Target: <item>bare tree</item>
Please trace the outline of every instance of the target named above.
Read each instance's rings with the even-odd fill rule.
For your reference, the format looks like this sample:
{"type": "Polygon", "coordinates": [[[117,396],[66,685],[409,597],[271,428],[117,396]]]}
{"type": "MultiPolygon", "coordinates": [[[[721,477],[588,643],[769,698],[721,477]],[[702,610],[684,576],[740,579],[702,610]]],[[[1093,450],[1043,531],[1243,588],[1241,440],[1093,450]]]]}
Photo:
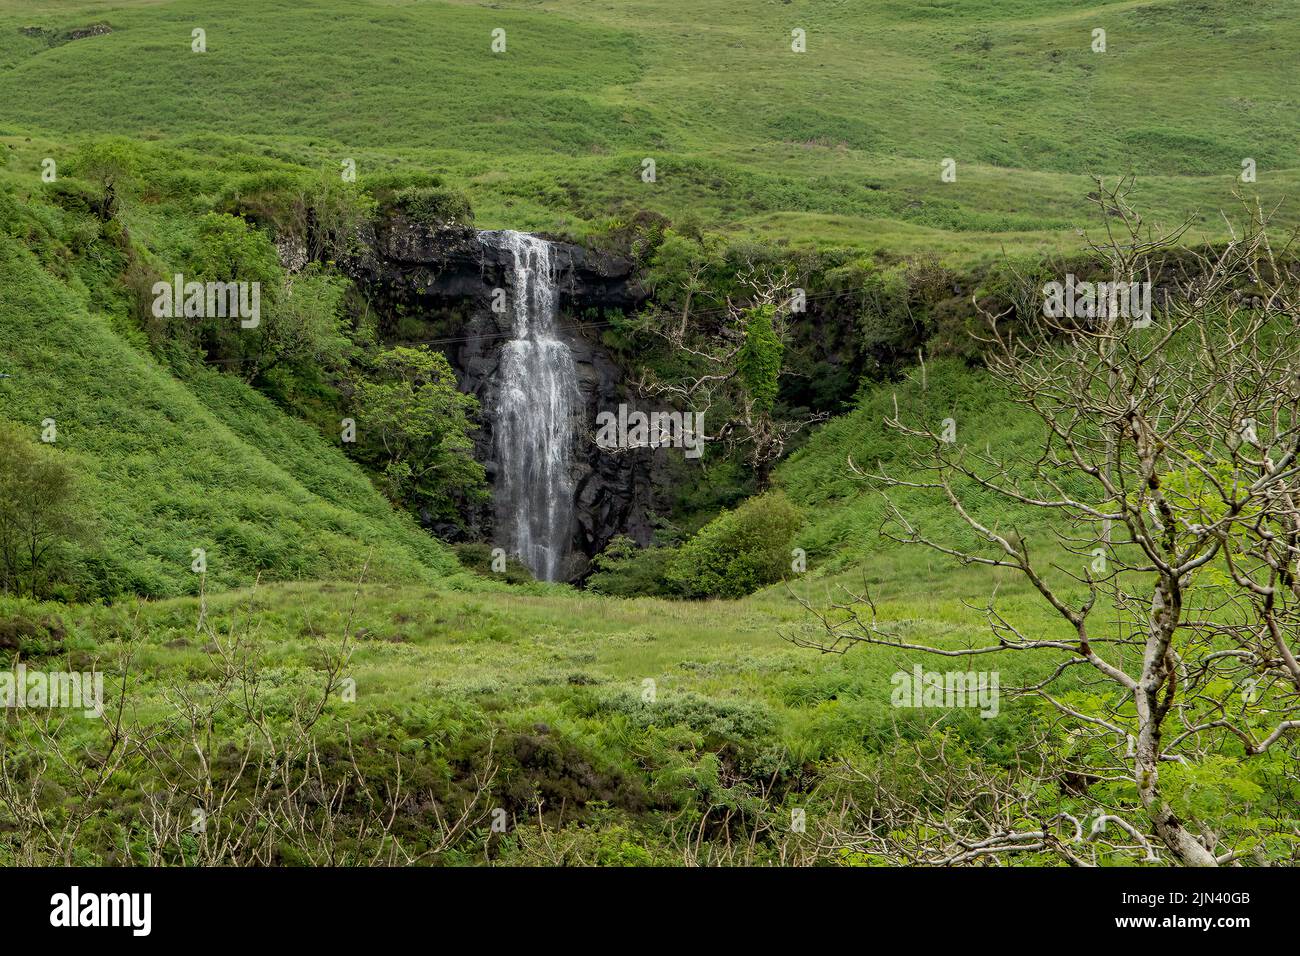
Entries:
{"type": "MultiPolygon", "coordinates": [[[[692,294],[699,289],[701,269],[690,272],[680,319],[649,326],[694,368],[690,373],[669,380],[647,371],[633,386],[646,397],[667,399],[716,422],[702,438],[731,448],[742,448],[762,485],[794,434],[827,416],[818,412],[795,419],[782,418],[743,381],[743,356],[756,310],[769,317],[779,353],[784,349],[794,297],[794,277],[788,268],[779,270],[750,263],[737,277],[748,292],[740,302],[727,297],[725,308],[717,315],[691,312],[692,294]],[[721,412],[724,420],[717,422],[715,412],[721,412]]],[[[777,377],[784,371],[783,365],[777,369],[777,377]]]]}
{"type": "MultiPolygon", "coordinates": [[[[1300,320],[1293,255],[1269,242],[1264,211],[1248,206],[1248,223],[1217,249],[1196,252],[1176,247],[1184,229],[1158,235],[1128,205],[1124,183],[1108,188],[1099,182],[1095,199],[1104,214],[1105,237],[1091,243],[1111,274],[1086,308],[1044,318],[1014,338],[1004,330],[1005,314],[989,315],[988,366],[995,379],[1042,425],[1042,445],[1013,449],[972,449],[926,423],[905,423],[897,407],[887,423],[922,449],[917,472],[909,479],[849,464],[891,499],[885,536],[931,548],[964,564],[1012,569],[1065,624],[1061,635],[1025,630],[992,599],[985,610],[993,640],[981,646],[943,647],[909,641],[879,616],[867,593],[816,610],[824,637],[796,642],[832,651],[863,642],[953,658],[1019,651],[1049,654],[1043,681],[1016,691],[1048,702],[1073,731],[1091,740],[1082,792],[1094,781],[1129,781],[1136,805],[1095,810],[1103,828],[1123,835],[1132,852],[1147,860],[1160,848],[1180,865],[1209,866],[1265,856],[1265,831],[1220,833],[1215,820],[1175,810],[1162,783],[1162,768],[1231,766],[1277,754],[1269,768],[1295,784],[1300,697],[1300,320]],[[888,489],[925,489],[947,503],[980,545],[966,546],[935,538],[894,505],[888,489]],[[1003,516],[1043,512],[1058,536],[1055,548],[987,519],[990,499],[1003,516]],[[1153,316],[1127,308],[1123,296],[1143,282],[1163,287],[1153,316]],[[1099,706],[1084,706],[1067,697],[1069,674],[1094,683],[1099,706]]],[[[949,851],[916,857],[952,864],[996,852],[1043,848],[1080,824],[1071,816],[1023,832],[995,825],[984,840],[966,833],[949,851]]],[[[1273,826],[1275,855],[1299,842],[1294,819],[1273,826]]]]}
{"type": "Polygon", "coordinates": [[[122,862],[152,865],[265,866],[291,862],[324,866],[416,865],[429,862],[474,834],[487,820],[498,767],[493,739],[459,796],[444,797],[410,786],[399,754],[367,771],[358,758],[351,728],[345,725],[335,752],[324,753],[314,729],[343,684],[355,642],[354,614],[365,574],[363,569],[343,631],[321,651],[317,684],[289,702],[271,702],[260,667],[256,626],[238,618],[222,629],[210,622],[204,593],[200,593],[198,632],[207,638],[215,667],[208,677],[172,686],[165,694],[161,715],[151,703],[137,712],[130,679],[143,633],[138,616],[116,662],[121,674],[105,713],[99,746],[88,751],[72,719],[48,709],[18,710],[0,731],[0,850],[24,865],[73,864],[102,860],[104,832],[88,838],[89,821],[114,809],[110,784],[115,774],[126,772],[146,782],[138,821],[120,828],[122,862]],[[54,800],[48,791],[62,781],[68,800],[54,800]]]}
{"type": "Polygon", "coordinates": [[[1043,788],[1068,777],[1050,747],[1051,728],[1023,744],[1007,766],[994,766],[965,752],[951,731],[942,732],[943,717],[938,717],[918,740],[896,734],[899,744],[879,760],[831,767],[818,787],[822,803],[831,809],[820,814],[815,832],[819,857],[829,859],[849,854],[881,865],[995,865],[1023,854],[1040,854],[1076,866],[1096,866],[1102,857],[1118,855],[1147,862],[1157,861],[1148,838],[1108,807],[1096,806],[1086,817],[1063,807],[1045,809],[1038,797],[1043,788]]]}

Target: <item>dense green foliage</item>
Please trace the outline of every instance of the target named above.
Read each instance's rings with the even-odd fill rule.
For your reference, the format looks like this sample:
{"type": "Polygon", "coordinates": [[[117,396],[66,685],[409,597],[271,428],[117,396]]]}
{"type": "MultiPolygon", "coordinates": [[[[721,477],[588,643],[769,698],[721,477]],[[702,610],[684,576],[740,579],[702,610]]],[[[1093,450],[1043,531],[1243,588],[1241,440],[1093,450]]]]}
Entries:
{"type": "MultiPolygon", "coordinates": [[[[58,433],[51,450],[77,474],[83,519],[96,540],[80,554],[77,596],[91,598],[133,593],[157,596],[196,592],[200,578],[190,570],[195,548],[206,551],[209,587],[247,584],[260,574],[265,579],[352,576],[369,557],[372,575],[388,580],[434,580],[456,567],[453,557],[393,508],[337,446],[228,373],[187,363],[168,368],[150,355],[147,340],[136,330],[138,311],[115,274],[128,268],[121,222],[38,202],[19,203],[13,193],[0,191],[0,313],[4,322],[0,368],[0,417],[34,441],[45,419],[54,419],[58,433]]],[[[148,222],[135,235],[158,235],[148,222]]],[[[188,232],[188,221],[163,225],[188,232]]]]}
{"type": "Polygon", "coordinates": [[[78,512],[74,477],[68,465],[51,451],[28,439],[11,426],[0,424],[0,592],[37,597],[46,596],[58,578],[76,560],[69,550],[84,539],[83,523],[78,512]]]}
{"type": "Polygon", "coordinates": [[[398,191],[394,198],[394,206],[413,220],[439,228],[473,225],[473,214],[467,197],[459,191],[437,186],[412,186],[398,191]]]}
{"type": "Polygon", "coordinates": [[[755,409],[761,413],[769,413],[773,410],[779,387],[778,380],[782,365],[783,345],[773,329],[773,310],[770,305],[751,309],[745,331],[745,337],[737,363],[737,371],[755,409]]]}
{"type": "Polygon", "coordinates": [[[371,377],[354,384],[353,393],[362,454],[378,461],[388,495],[411,510],[442,519],[457,519],[464,501],[486,499],[484,468],[471,457],[470,418],[479,408],[476,399],[458,391],[454,373],[444,355],[424,347],[394,347],[380,352],[372,361],[371,377]]]}
{"type": "Polygon", "coordinates": [[[733,511],[724,512],[698,532],[680,548],[666,576],[684,594],[691,597],[739,597],[779,580],[791,573],[791,542],[803,519],[798,509],[781,493],[773,492],[749,500],[733,511]]]}
{"type": "Polygon", "coordinates": [[[620,535],[613,538],[604,551],[592,559],[593,572],[585,583],[587,588],[595,593],[617,597],[669,597],[677,593],[668,576],[676,555],[675,549],[665,547],[639,548],[631,538],[620,535]]]}
{"type": "Polygon", "coordinates": [[[496,548],[486,542],[466,541],[453,545],[453,550],[462,565],[468,570],[484,578],[515,585],[533,583],[535,579],[529,569],[516,556],[504,554],[504,549],[496,548]]]}

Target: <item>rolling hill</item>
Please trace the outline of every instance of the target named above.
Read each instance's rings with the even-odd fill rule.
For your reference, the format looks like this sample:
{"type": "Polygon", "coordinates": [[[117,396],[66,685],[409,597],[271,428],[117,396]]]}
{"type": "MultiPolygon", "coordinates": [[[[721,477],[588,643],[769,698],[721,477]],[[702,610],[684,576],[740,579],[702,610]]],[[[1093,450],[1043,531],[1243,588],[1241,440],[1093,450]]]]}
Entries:
{"type": "Polygon", "coordinates": [[[239,0],[217,6],[191,0],[0,5],[0,134],[47,134],[56,155],[67,141],[102,132],[218,150],[214,134],[246,140],[258,150],[327,169],[353,158],[361,174],[413,164],[445,173],[469,190],[482,225],[582,235],[644,207],[677,218],[691,213],[714,228],[800,245],[838,245],[893,252],[940,251],[957,260],[1076,246],[1094,176],[1137,175],[1143,209],[1169,222],[1189,217],[1207,237],[1223,235],[1218,209],[1230,204],[1245,159],[1254,159],[1259,183],[1244,187],[1274,201],[1300,185],[1291,76],[1300,29],[1295,1],[1159,0],[1079,4],[1061,0],[852,4],[839,0],[770,3],[712,0],[684,7],[677,1],[496,3],[239,0]],[[204,30],[206,53],[190,51],[194,30],[204,30]],[[792,52],[793,30],[805,31],[806,53],[792,52]],[[954,183],[939,178],[946,158],[957,163],[954,183]],[[646,158],[656,161],[655,182],[642,181],[646,158]],[[506,31],[504,52],[491,50],[495,30],[506,31]],[[1105,52],[1093,52],[1095,30],[1105,30],[1105,52]]]}
{"type": "MultiPolygon", "coordinates": [[[[1072,727],[1031,688],[1060,661],[1002,650],[951,665],[1000,674],[1007,691],[997,721],[960,707],[898,708],[890,690],[925,659],[897,645],[821,655],[796,643],[826,636],[811,613],[868,588],[891,634],[953,651],[989,640],[989,593],[1024,634],[1073,641],[1070,627],[1009,568],[967,567],[881,539],[885,502],[848,461],[914,478],[907,443],[884,426],[896,402],[925,421],[954,417],[962,442],[1001,453],[1033,446],[1041,427],[966,354],[859,376],[838,365],[837,415],[804,435],[771,476],[805,521],[789,544],[805,551],[809,569],[735,601],[611,597],[563,584],[511,584],[477,574],[380,491],[376,473],[333,441],[335,382],[302,375],[292,395],[244,381],[192,344],[158,343],[142,321],[135,284],[183,261],[205,216],[220,216],[272,248],[262,220],[277,186],[329,179],[354,160],[361,188],[385,175],[431,174],[472,201],[475,224],[591,242],[660,215],[702,243],[844,253],[818,260],[845,334],[865,338],[866,291],[902,288],[911,255],[940,263],[936,310],[970,298],[964,280],[1007,252],[1030,261],[1080,249],[1094,177],[1137,176],[1135,201],[1154,222],[1192,221],[1188,242],[1222,239],[1235,192],[1279,203],[1300,187],[1300,132],[1294,83],[1300,0],[878,0],[515,0],[107,0],[0,0],[0,425],[32,440],[56,430],[49,454],[70,467],[89,528],[68,588],[40,600],[0,595],[3,660],[110,672],[112,701],[129,700],[131,748],[105,748],[106,724],[74,716],[57,727],[4,721],[0,753],[62,755],[0,764],[12,787],[0,789],[0,863],[120,864],[433,862],[444,865],[895,864],[870,838],[928,841],[935,821],[982,824],[990,792],[1010,793],[998,825],[1041,828],[1118,807],[1141,820],[1134,782],[1104,763],[1126,733],[1103,720],[1072,727]],[[72,162],[80,145],[105,136],[131,142],[136,169],[112,216],[88,211],[95,187],[72,162]],[[218,790],[230,798],[211,818],[216,835],[245,812],[284,822],[263,857],[238,858],[187,827],[218,790]],[[73,841],[46,838],[86,813],[73,841]],[[1259,182],[1241,183],[1242,161],[1253,160],[1259,182]],[[191,570],[196,548],[206,554],[206,578],[191,570]],[[38,795],[15,811],[9,792],[38,795]]],[[[1281,862],[1293,854],[1298,786],[1281,748],[1248,769],[1233,738],[1202,763],[1163,770],[1180,813],[1201,814],[1228,838],[1281,862]]],[[[1076,712],[1130,722],[1125,695],[1069,676],[1056,689],[1076,712]]],[[[973,540],[945,503],[915,487],[894,498],[938,538],[973,540]]],[[[971,509],[1053,548],[1052,522],[975,493],[971,509]]],[[[358,292],[346,345],[357,353],[383,346],[358,292]]],[[[1145,861],[1131,845],[1092,848],[1099,863],[1145,861]]],[[[1081,596],[1076,553],[1047,574],[1081,596]]],[[[731,462],[702,479],[740,498],[731,462]]],[[[711,514],[684,528],[662,515],[674,547],[711,514]]],[[[598,322],[612,342],[640,317],[598,322]]],[[[1300,225],[1296,204],[1283,201],[1274,223],[1300,225]]],[[[1029,863],[1058,866],[1064,858],[1036,850],[1029,863]]],[[[316,264],[346,285],[333,258],[316,264]]]]}

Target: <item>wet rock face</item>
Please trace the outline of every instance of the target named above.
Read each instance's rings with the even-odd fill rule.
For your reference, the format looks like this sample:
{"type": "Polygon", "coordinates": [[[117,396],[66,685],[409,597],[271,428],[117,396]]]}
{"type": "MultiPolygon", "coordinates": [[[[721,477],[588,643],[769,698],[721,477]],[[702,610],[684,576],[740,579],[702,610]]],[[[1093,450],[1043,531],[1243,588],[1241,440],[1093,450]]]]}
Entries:
{"type": "MultiPolygon", "coordinates": [[[[515,262],[507,249],[481,242],[477,230],[462,227],[437,229],[396,216],[377,223],[362,233],[362,251],[347,264],[360,280],[388,279],[394,290],[422,294],[436,300],[479,299],[489,312],[492,290],[509,287],[515,262]]],[[[630,261],[565,242],[552,241],[562,297],[561,308],[574,313],[590,308],[636,308],[646,297],[634,281],[630,261]]],[[[509,332],[509,317],[500,314],[500,331],[509,332]]]]}
{"type": "MultiPolygon", "coordinates": [[[[493,425],[501,346],[514,335],[510,314],[493,310],[495,290],[505,290],[505,301],[512,297],[515,261],[507,249],[480,240],[477,230],[462,228],[439,229],[393,217],[364,230],[359,251],[340,265],[355,279],[378,314],[383,340],[396,343],[425,343],[444,352],[456,370],[462,390],[477,396],[481,406],[480,428],[475,440],[475,457],[484,464],[490,483],[497,479],[493,425]]],[[[609,455],[597,447],[594,440],[596,414],[628,401],[624,372],[600,343],[600,324],[611,311],[636,309],[645,298],[629,261],[568,243],[553,242],[552,255],[560,294],[557,333],[571,351],[577,379],[576,440],[572,463],[575,492],[575,519],[569,566],[561,578],[581,577],[591,556],[600,552],[614,535],[625,534],[644,544],[650,541],[656,498],[652,457],[645,451],[609,455]]],[[[466,529],[431,523],[430,530],[443,537],[494,540],[495,510],[487,504],[469,510],[466,529]]]]}

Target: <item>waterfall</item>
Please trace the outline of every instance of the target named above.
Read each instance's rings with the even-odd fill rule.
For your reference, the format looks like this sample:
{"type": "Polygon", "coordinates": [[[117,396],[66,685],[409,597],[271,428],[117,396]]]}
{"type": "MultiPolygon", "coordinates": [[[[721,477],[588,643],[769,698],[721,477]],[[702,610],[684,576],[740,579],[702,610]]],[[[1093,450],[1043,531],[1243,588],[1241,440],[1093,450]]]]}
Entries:
{"type": "Polygon", "coordinates": [[[480,233],[480,241],[513,254],[513,292],[511,303],[513,338],[502,346],[496,386],[494,441],[497,461],[496,496],[499,521],[509,538],[509,548],[541,580],[556,580],[563,572],[573,530],[574,485],[571,470],[574,435],[573,416],[577,399],[576,372],[570,349],[555,334],[558,297],[551,244],[538,237],[510,230],[480,233]]]}

